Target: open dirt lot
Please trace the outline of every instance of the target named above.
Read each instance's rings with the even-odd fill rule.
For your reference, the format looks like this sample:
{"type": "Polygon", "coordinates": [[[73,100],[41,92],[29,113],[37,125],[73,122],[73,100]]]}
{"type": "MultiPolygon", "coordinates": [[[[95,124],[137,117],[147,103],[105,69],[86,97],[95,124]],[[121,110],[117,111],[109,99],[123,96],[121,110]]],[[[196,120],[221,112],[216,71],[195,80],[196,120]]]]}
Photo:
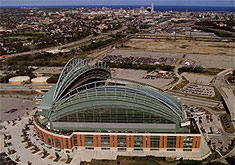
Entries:
{"type": "Polygon", "coordinates": [[[190,82],[195,83],[199,83],[205,85],[209,85],[211,80],[215,77],[213,76],[199,74],[189,73],[182,73],[182,76],[185,76],[190,82]]]}
{"type": "Polygon", "coordinates": [[[155,87],[160,88],[170,83],[174,79],[165,79],[161,78],[155,79],[144,79],[141,77],[146,76],[147,72],[143,70],[139,70],[125,69],[115,69],[114,73],[113,71],[112,73],[112,77],[115,78],[126,79],[135,81],[140,82],[147,84],[148,84],[155,87]]]}
{"type": "MultiPolygon", "coordinates": [[[[31,111],[35,105],[35,101],[25,99],[21,98],[17,98],[14,96],[15,97],[3,96],[5,97],[0,96],[0,120],[4,121],[17,119],[19,115],[21,117],[26,114],[27,111],[31,111]],[[18,110],[14,112],[4,113],[12,109],[14,108],[18,110]],[[28,110],[25,109],[28,108],[28,110]]],[[[34,97],[33,95],[32,97],[34,97]]]]}
{"type": "Polygon", "coordinates": [[[195,61],[195,65],[199,65],[206,68],[221,68],[225,69],[234,68],[235,66],[235,54],[234,56],[230,55],[222,55],[202,54],[188,54],[186,58],[191,60],[195,61]]]}
{"type": "Polygon", "coordinates": [[[234,50],[235,48],[234,43],[216,42],[195,41],[183,40],[176,40],[178,41],[170,40],[166,40],[146,39],[131,39],[131,40],[123,45],[127,46],[131,48],[153,51],[164,52],[184,53],[203,54],[219,54],[224,55],[222,54],[229,55],[234,55],[234,50]]]}
{"type": "Polygon", "coordinates": [[[128,56],[139,57],[149,57],[158,59],[158,58],[162,57],[177,58],[181,58],[183,55],[183,53],[171,53],[157,52],[146,50],[130,49],[115,49],[115,50],[107,54],[108,55],[120,55],[124,57],[130,57],[128,56]]]}

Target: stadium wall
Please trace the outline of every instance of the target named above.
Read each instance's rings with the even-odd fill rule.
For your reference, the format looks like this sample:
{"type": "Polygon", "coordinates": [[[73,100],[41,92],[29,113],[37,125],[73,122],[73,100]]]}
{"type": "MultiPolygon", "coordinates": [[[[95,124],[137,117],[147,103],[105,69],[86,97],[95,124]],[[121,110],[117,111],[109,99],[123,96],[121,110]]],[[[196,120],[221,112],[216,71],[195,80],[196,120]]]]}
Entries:
{"type": "Polygon", "coordinates": [[[149,150],[156,151],[190,151],[199,152],[200,150],[201,138],[201,134],[190,134],[182,133],[184,134],[162,133],[113,133],[89,132],[74,132],[68,136],[51,132],[46,130],[42,128],[35,122],[34,123],[35,133],[44,143],[53,147],[60,148],[61,150],[66,149],[71,149],[74,147],[91,150],[138,150],[145,151],[149,150]],[[101,145],[103,144],[101,140],[104,137],[108,137],[109,141],[109,146],[105,145],[105,146],[101,145]],[[118,139],[119,137],[125,138],[124,142],[125,146],[119,146],[118,139]],[[153,147],[150,145],[155,144],[151,140],[154,137],[158,137],[157,147],[153,147]],[[87,141],[85,138],[88,136],[92,138],[89,145],[86,145],[87,141]],[[140,146],[134,146],[139,143],[135,140],[137,136],[140,140],[141,138],[140,146]],[[174,140],[172,141],[167,142],[171,136],[174,140]],[[59,141],[60,147],[55,143],[59,141]],[[187,143],[187,138],[190,139],[187,143]],[[172,145],[174,147],[168,147],[172,145]]]}

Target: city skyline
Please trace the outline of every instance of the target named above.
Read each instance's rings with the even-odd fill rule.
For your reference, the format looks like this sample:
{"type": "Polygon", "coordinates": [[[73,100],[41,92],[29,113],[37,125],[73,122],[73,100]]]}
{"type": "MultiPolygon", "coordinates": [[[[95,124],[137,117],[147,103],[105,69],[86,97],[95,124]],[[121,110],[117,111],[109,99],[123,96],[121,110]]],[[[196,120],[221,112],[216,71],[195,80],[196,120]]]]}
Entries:
{"type": "Polygon", "coordinates": [[[151,5],[152,2],[156,5],[169,6],[217,6],[232,7],[235,5],[234,4],[233,0],[205,0],[207,1],[201,0],[146,0],[144,1],[130,0],[129,1],[123,0],[76,0],[62,1],[64,0],[0,0],[0,6],[53,6],[76,5],[94,6],[95,5],[151,5]]]}

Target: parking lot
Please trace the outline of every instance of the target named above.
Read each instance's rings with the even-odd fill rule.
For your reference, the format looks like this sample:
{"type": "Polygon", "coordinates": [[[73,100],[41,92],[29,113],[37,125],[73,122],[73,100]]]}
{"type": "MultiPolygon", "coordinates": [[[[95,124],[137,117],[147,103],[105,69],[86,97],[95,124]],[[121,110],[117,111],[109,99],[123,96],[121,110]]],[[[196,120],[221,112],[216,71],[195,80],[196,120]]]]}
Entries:
{"type": "Polygon", "coordinates": [[[210,86],[201,85],[194,83],[190,83],[187,85],[182,89],[181,89],[184,93],[197,95],[209,97],[214,97],[215,95],[214,88],[210,86]]]}
{"type": "Polygon", "coordinates": [[[0,153],[0,163],[3,165],[15,165],[18,164],[14,161],[10,159],[12,158],[8,157],[8,156],[5,152],[1,152],[3,153],[0,153]]]}
{"type": "Polygon", "coordinates": [[[149,57],[137,57],[131,56],[127,57],[119,55],[110,55],[106,56],[102,59],[105,61],[119,63],[124,63],[141,64],[149,64],[153,65],[157,64],[161,64],[176,65],[177,61],[179,60],[178,58],[162,57],[157,58],[149,57]]]}
{"type": "Polygon", "coordinates": [[[34,96],[22,96],[10,95],[12,96],[6,95],[8,96],[0,96],[0,120],[3,121],[10,121],[16,119],[18,119],[18,117],[22,117],[23,116],[28,112],[32,110],[34,108],[35,102],[33,101],[34,96]],[[30,98],[33,100],[29,100],[28,98],[30,98]]]}
{"type": "Polygon", "coordinates": [[[140,62],[144,64],[161,64],[172,65],[176,65],[176,64],[181,57],[182,59],[183,54],[179,53],[168,53],[156,52],[140,50],[132,49],[134,50],[124,49],[115,49],[115,50],[107,54],[107,55],[104,59],[115,62],[129,62],[138,63],[140,62]]]}
{"type": "Polygon", "coordinates": [[[174,78],[160,78],[162,77],[156,78],[156,77],[152,79],[153,78],[142,78],[147,76],[147,71],[141,70],[125,69],[121,69],[113,68],[111,69],[112,73],[112,77],[115,78],[126,79],[135,81],[140,82],[151,85],[158,88],[161,88],[170,83],[173,79],[174,78]]]}
{"type": "Polygon", "coordinates": [[[198,126],[206,138],[208,143],[210,144],[212,148],[217,149],[223,154],[227,151],[231,144],[231,140],[233,139],[233,136],[230,135],[225,132],[220,121],[220,117],[219,119],[220,114],[222,114],[225,112],[215,112],[211,109],[204,107],[198,107],[194,105],[189,105],[183,104],[183,108],[186,112],[188,118],[194,118],[196,121],[198,125],[198,126]]]}

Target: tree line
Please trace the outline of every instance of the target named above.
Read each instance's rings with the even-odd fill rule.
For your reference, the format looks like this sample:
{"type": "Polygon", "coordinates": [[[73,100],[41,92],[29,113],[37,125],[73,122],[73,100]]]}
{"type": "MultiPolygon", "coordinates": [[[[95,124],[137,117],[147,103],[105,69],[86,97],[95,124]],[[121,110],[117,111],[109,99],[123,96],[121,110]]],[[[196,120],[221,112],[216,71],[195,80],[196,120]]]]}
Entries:
{"type": "Polygon", "coordinates": [[[153,65],[147,64],[134,64],[130,62],[126,63],[115,63],[107,62],[107,63],[110,67],[117,68],[133,69],[137,69],[144,70],[150,71],[149,72],[154,70],[159,69],[166,71],[173,71],[174,67],[175,66],[160,64],[153,65]]]}

